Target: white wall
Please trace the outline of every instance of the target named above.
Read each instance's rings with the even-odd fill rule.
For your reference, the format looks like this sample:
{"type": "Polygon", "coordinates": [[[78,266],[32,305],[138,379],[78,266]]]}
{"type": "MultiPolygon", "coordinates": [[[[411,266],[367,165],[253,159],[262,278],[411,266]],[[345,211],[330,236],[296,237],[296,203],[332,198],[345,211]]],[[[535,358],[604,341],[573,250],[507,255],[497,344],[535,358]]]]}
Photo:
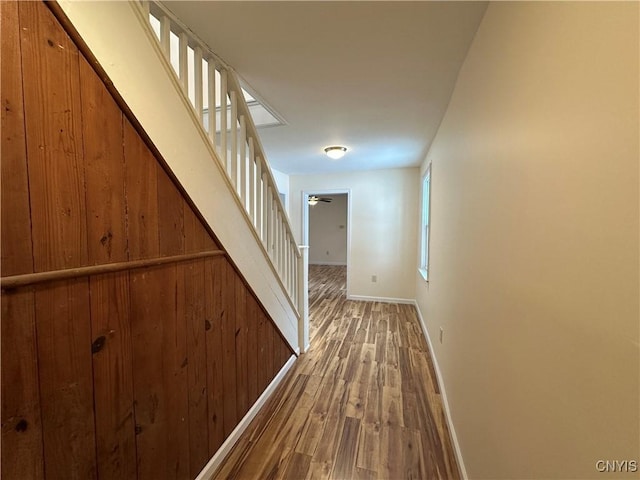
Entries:
{"type": "Polygon", "coordinates": [[[143,21],[133,2],[80,2],[61,0],[60,5],[91,50],[119,92],[216,235],[291,346],[295,349],[298,343],[298,320],[273,268],[268,261],[241,203],[232,192],[232,187],[219,164],[193,109],[185,98],[179,95],[181,88],[171,71],[161,60],[163,54],[158,50],[153,34],[143,27],[143,21]],[[162,101],[162,108],[158,108],[158,101],[162,101]]]}
{"type": "Polygon", "coordinates": [[[346,194],[319,195],[333,199],[331,203],[321,202],[309,207],[309,264],[347,265],[347,217],[348,199],[346,194]]]}
{"type": "Polygon", "coordinates": [[[597,460],[640,460],[639,336],[639,235],[638,3],[578,2],[491,3],[460,73],[451,101],[426,161],[433,161],[430,284],[416,275],[417,295],[444,379],[453,421],[470,479],[559,478],[639,478],[640,473],[608,475],[597,472],[597,460]],[[437,343],[439,327],[444,327],[444,344],[437,343]]]}
{"type": "Polygon", "coordinates": [[[415,281],[413,273],[416,269],[415,254],[418,229],[414,220],[417,216],[419,179],[418,168],[406,168],[335,174],[313,175],[290,175],[291,217],[294,235],[302,240],[302,192],[312,193],[319,191],[349,189],[351,197],[348,287],[350,296],[356,296],[411,299],[415,299],[415,281]],[[377,275],[377,283],[371,281],[371,275],[377,275]]]}

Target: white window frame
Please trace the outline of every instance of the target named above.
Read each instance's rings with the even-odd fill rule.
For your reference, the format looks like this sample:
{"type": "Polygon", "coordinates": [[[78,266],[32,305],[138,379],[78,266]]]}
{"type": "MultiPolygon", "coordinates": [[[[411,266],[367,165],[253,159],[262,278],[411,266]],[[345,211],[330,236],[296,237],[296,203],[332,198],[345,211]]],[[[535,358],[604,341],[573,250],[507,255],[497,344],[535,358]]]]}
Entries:
{"type": "Polygon", "coordinates": [[[431,173],[432,167],[430,163],[422,177],[421,185],[422,189],[421,216],[421,233],[420,256],[419,272],[427,283],[429,280],[429,258],[430,236],[431,208],[431,173]]]}

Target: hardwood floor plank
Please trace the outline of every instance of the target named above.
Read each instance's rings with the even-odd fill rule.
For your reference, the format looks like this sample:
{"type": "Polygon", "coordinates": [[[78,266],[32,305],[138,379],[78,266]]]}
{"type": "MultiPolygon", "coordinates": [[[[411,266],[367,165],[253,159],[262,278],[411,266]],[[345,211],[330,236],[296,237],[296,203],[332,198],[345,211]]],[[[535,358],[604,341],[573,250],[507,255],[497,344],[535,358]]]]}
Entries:
{"type": "MultiPolygon", "coordinates": [[[[300,356],[287,376],[238,442],[216,474],[214,478],[323,479],[456,479],[460,477],[446,423],[432,362],[413,306],[373,302],[358,302],[345,300],[346,271],[344,267],[326,266],[310,266],[310,321],[311,349],[300,356]]],[[[258,366],[279,362],[281,351],[275,347],[275,335],[263,330],[258,325],[258,366]]],[[[258,378],[259,383],[266,381],[260,371],[258,378]]]]}
{"type": "Polygon", "coordinates": [[[403,463],[402,438],[402,427],[393,425],[395,426],[383,426],[381,429],[381,443],[378,473],[381,478],[390,479],[399,479],[404,478],[403,473],[404,467],[403,463]]]}
{"type": "Polygon", "coordinates": [[[333,477],[339,479],[347,479],[352,477],[358,444],[358,440],[361,423],[359,419],[346,416],[345,421],[340,440],[332,474],[333,477]]]}
{"type": "Polygon", "coordinates": [[[361,469],[375,472],[379,465],[380,435],[380,426],[377,424],[362,424],[360,430],[360,436],[358,444],[358,448],[356,458],[356,467],[361,469]]]}
{"type": "Polygon", "coordinates": [[[294,478],[301,479],[305,478],[309,469],[311,461],[311,457],[297,452],[294,452],[287,468],[284,474],[284,478],[294,478]]]}
{"type": "Polygon", "coordinates": [[[364,414],[364,410],[367,398],[367,391],[368,383],[354,382],[349,385],[349,394],[345,412],[348,417],[362,419],[364,414]]]}
{"type": "Polygon", "coordinates": [[[374,480],[378,478],[377,473],[374,471],[364,469],[356,467],[354,470],[353,480],[374,480]]]}

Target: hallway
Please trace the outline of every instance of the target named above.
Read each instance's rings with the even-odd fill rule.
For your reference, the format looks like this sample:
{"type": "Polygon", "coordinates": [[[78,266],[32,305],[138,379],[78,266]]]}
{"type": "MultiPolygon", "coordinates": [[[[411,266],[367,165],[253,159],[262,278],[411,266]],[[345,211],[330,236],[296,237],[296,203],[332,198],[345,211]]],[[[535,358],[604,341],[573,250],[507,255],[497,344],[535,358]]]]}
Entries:
{"type": "Polygon", "coordinates": [[[311,265],[310,270],[310,325],[311,347],[308,353],[301,355],[285,379],[236,445],[214,478],[274,478],[293,479],[316,478],[352,479],[460,478],[444,416],[439,391],[429,353],[413,306],[387,303],[350,301],[345,299],[346,268],[342,267],[311,265]]]}

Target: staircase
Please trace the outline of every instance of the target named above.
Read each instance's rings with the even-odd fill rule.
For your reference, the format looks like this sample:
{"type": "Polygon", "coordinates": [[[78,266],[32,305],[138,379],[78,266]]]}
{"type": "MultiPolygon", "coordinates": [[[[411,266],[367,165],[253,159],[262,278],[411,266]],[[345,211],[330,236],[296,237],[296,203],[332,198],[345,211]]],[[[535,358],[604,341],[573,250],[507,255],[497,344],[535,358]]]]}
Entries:
{"type": "Polygon", "coordinates": [[[198,209],[294,350],[301,351],[308,342],[306,319],[306,286],[304,252],[296,244],[287,215],[278,195],[278,190],[236,73],[166,9],[156,2],[102,2],[84,5],[80,2],[60,1],[60,6],[97,60],[198,209]]]}
{"type": "Polygon", "coordinates": [[[294,362],[306,318],[306,260],[295,242],[236,75],[157,6],[119,2],[0,2],[2,46],[2,203],[2,325],[2,448],[0,476],[8,478],[181,478],[209,478],[294,362]],[[174,58],[161,39],[176,37],[181,54],[174,58]],[[189,75],[189,59],[201,66],[189,75]],[[157,20],[158,34],[150,27],[149,19],[157,20]]]}

